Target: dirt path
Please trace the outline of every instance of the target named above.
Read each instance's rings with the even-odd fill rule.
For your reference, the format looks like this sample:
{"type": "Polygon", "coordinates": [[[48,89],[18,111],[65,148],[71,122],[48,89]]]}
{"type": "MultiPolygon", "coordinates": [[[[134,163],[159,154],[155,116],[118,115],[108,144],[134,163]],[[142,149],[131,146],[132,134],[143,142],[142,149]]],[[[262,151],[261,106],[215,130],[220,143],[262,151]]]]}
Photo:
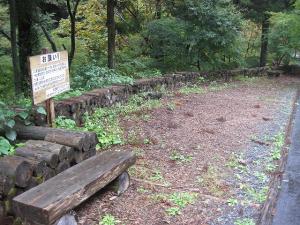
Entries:
{"type": "Polygon", "coordinates": [[[165,224],[189,224],[193,225],[208,224],[254,224],[258,217],[261,206],[266,198],[267,186],[272,173],[276,170],[275,150],[284,134],[284,129],[288,122],[296,92],[296,85],[300,83],[300,79],[283,77],[271,80],[263,78],[234,83],[229,86],[216,86],[206,93],[185,95],[177,93],[173,95],[162,99],[163,107],[122,121],[122,126],[128,141],[126,145],[114,147],[118,149],[135,151],[139,157],[136,165],[129,170],[132,177],[132,184],[129,190],[122,196],[116,198],[111,191],[103,191],[85,203],[76,210],[82,225],[97,225],[105,214],[114,216],[122,224],[156,225],[165,224]]]}

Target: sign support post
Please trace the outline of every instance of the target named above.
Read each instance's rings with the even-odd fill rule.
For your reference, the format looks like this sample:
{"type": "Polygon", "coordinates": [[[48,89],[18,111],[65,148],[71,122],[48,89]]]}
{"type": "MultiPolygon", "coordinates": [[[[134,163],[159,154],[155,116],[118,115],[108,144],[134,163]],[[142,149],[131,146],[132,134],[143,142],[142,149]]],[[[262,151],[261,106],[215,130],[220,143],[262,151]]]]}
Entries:
{"type": "MultiPolygon", "coordinates": [[[[50,127],[55,127],[55,110],[53,98],[50,98],[45,101],[45,106],[47,114],[47,122],[50,127]]],[[[49,52],[47,48],[43,48],[42,50],[42,54],[48,54],[49,52]]]]}

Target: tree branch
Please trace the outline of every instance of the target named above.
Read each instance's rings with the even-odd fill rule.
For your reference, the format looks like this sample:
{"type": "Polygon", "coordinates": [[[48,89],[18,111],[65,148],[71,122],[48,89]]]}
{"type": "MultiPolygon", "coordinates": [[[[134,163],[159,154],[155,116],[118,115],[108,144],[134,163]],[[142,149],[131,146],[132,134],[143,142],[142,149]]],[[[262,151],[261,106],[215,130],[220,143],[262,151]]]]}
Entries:
{"type": "Polygon", "coordinates": [[[11,37],[4,31],[0,29],[0,34],[4,37],[10,41],[11,41],[11,37]]]}
{"type": "Polygon", "coordinates": [[[53,51],[56,52],[57,52],[57,48],[55,43],[51,36],[43,25],[40,25],[43,32],[46,38],[50,44],[53,51]]]}

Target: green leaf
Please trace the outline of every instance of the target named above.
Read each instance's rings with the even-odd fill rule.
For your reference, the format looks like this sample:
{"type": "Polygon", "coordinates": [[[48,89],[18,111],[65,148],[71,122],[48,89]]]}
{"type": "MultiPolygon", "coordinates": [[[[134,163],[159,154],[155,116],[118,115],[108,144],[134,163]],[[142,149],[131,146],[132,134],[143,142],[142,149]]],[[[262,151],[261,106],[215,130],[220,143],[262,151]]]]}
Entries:
{"type": "Polygon", "coordinates": [[[9,130],[8,130],[5,132],[5,136],[11,141],[15,141],[17,136],[17,135],[16,131],[15,131],[11,129],[9,130]]]}
{"type": "Polygon", "coordinates": [[[8,154],[11,147],[11,146],[8,140],[7,141],[4,137],[0,137],[0,152],[3,156],[3,154],[6,155],[8,154]]]}
{"type": "Polygon", "coordinates": [[[29,114],[30,113],[24,111],[18,114],[23,120],[24,120],[28,118],[29,114]]]}
{"type": "Polygon", "coordinates": [[[5,124],[7,127],[12,128],[15,126],[15,121],[11,119],[12,120],[8,120],[5,124]]]}
{"type": "Polygon", "coordinates": [[[38,113],[43,115],[47,115],[47,113],[45,109],[43,108],[45,107],[39,106],[37,109],[37,111],[38,113]]]}
{"type": "Polygon", "coordinates": [[[28,126],[32,124],[32,122],[28,120],[25,120],[24,123],[25,126],[28,126]]]}

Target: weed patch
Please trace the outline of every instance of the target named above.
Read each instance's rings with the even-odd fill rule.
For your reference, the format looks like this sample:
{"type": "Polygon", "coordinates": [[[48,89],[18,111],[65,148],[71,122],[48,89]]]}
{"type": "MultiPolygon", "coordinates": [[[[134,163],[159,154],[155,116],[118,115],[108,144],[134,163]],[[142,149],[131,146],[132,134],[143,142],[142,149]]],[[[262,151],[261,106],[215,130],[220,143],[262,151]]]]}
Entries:
{"type": "Polygon", "coordinates": [[[110,214],[106,214],[99,222],[99,225],[115,225],[120,223],[120,221],[115,218],[115,217],[110,214]]]}
{"type": "Polygon", "coordinates": [[[234,225],[255,225],[255,223],[253,219],[247,218],[243,218],[245,219],[239,219],[234,222],[234,225]]]}
{"type": "Polygon", "coordinates": [[[175,150],[175,151],[172,152],[170,158],[171,160],[181,163],[188,163],[192,161],[193,159],[193,157],[189,155],[186,155],[182,154],[175,150]]]}
{"type": "Polygon", "coordinates": [[[204,94],[205,92],[206,91],[202,88],[196,85],[192,86],[186,86],[180,89],[179,92],[179,93],[187,95],[190,94],[204,94]]]}

